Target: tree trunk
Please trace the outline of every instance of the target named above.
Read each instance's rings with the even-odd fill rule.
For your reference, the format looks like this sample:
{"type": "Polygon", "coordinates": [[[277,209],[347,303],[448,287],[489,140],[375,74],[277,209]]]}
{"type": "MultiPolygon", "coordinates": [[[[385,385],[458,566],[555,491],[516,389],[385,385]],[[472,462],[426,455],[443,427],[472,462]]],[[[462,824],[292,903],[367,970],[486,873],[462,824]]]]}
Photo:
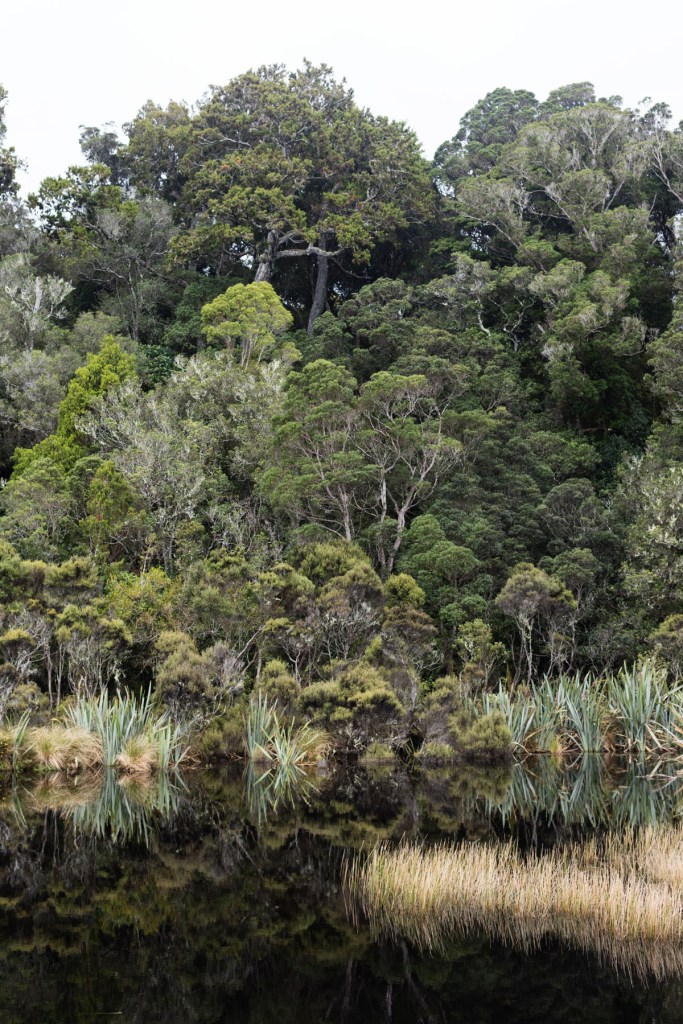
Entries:
{"type": "Polygon", "coordinates": [[[279,239],[276,231],[272,230],[268,233],[267,246],[267,250],[259,258],[254,281],[258,282],[262,281],[271,282],[273,275],[275,256],[279,239]]]}
{"type": "Polygon", "coordinates": [[[273,267],[272,259],[267,256],[266,258],[260,260],[258,264],[256,274],[254,280],[256,282],[264,281],[268,282],[272,281],[273,267]]]}
{"type": "MultiPolygon", "coordinates": [[[[329,275],[329,258],[326,254],[318,253],[316,270],[317,269],[313,300],[309,316],[307,329],[309,334],[312,334],[314,322],[327,308],[328,279],[329,275]]],[[[326,240],[324,237],[321,241],[321,248],[325,248],[326,240]]]]}

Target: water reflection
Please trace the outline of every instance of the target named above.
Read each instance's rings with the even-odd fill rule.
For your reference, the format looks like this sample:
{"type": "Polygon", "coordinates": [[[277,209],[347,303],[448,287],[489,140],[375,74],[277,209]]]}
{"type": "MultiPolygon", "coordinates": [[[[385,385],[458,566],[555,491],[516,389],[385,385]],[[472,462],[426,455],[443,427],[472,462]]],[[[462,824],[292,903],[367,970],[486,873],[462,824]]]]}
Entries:
{"type": "Polygon", "coordinates": [[[283,809],[292,810],[299,802],[310,803],[311,798],[319,793],[322,777],[314,770],[307,770],[299,766],[278,764],[271,768],[264,770],[262,765],[256,765],[250,759],[245,770],[245,799],[250,818],[259,826],[264,824],[269,816],[283,809]]]}
{"type": "Polygon", "coordinates": [[[187,791],[186,783],[178,773],[161,773],[150,778],[118,775],[108,768],[96,774],[76,777],[52,775],[31,787],[14,787],[6,800],[0,804],[0,814],[10,808],[16,823],[21,827],[28,828],[28,822],[36,813],[55,812],[76,837],[91,837],[117,844],[138,843],[148,847],[155,828],[161,824],[168,826],[172,821],[187,791]]]}
{"type": "Polygon", "coordinates": [[[549,824],[572,825],[595,828],[599,826],[621,828],[627,826],[647,825],[676,819],[680,814],[683,797],[683,775],[678,764],[659,765],[656,774],[640,762],[606,764],[602,758],[588,755],[569,767],[549,757],[514,765],[511,771],[509,791],[504,799],[497,803],[489,801],[486,807],[490,816],[499,815],[502,822],[507,823],[520,820],[537,821],[544,817],[549,824]]]}
{"type": "Polygon", "coordinates": [[[516,836],[526,842],[554,843],[597,828],[660,821],[680,815],[682,781],[675,768],[660,767],[653,777],[636,765],[607,765],[590,758],[568,769],[548,758],[525,765],[488,771],[469,768],[414,772],[398,765],[374,770],[353,763],[289,783],[236,767],[222,772],[185,774],[184,780],[158,777],[145,787],[108,777],[9,790],[0,801],[0,1017],[12,1024],[88,1024],[109,1014],[122,1021],[167,1024],[279,1021],[402,1022],[451,1020],[525,1022],[536,1021],[671,1024],[679,1019],[683,987],[676,980],[646,988],[599,965],[595,959],[548,943],[528,955],[474,935],[450,944],[440,956],[421,956],[408,945],[375,942],[367,929],[355,930],[348,920],[340,886],[340,867],[346,852],[411,835],[427,843],[439,838],[516,836]]]}
{"type": "Polygon", "coordinates": [[[273,768],[265,770],[250,763],[244,768],[222,773],[159,774],[150,778],[123,777],[110,770],[74,778],[50,776],[36,785],[11,788],[0,801],[0,819],[10,813],[17,826],[25,828],[32,815],[52,810],[73,833],[121,844],[132,843],[148,846],[159,827],[170,828],[182,807],[186,816],[202,814],[209,802],[216,811],[230,804],[246,823],[260,830],[296,819],[313,831],[342,839],[345,845],[423,834],[430,837],[484,827],[509,833],[523,828],[583,829],[652,825],[678,819],[683,808],[683,774],[677,764],[659,765],[655,773],[637,762],[607,765],[600,757],[586,756],[571,765],[546,757],[498,768],[451,767],[410,772],[406,767],[345,765],[325,774],[314,770],[273,768]]]}

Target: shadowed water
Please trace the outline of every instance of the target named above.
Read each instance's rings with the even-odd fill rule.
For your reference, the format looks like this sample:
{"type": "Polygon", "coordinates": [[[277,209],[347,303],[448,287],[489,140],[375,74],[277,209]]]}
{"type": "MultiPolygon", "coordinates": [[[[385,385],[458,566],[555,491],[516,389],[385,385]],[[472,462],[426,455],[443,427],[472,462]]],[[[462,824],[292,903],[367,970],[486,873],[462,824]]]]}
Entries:
{"type": "Polygon", "coordinates": [[[367,927],[349,922],[340,884],[344,856],[379,841],[516,838],[522,847],[546,848],[601,829],[676,820],[683,800],[683,782],[673,769],[660,767],[653,778],[637,763],[609,770],[602,762],[585,759],[568,770],[542,759],[509,769],[411,772],[395,767],[340,767],[326,775],[304,774],[292,782],[271,773],[234,771],[153,780],[151,784],[121,784],[114,776],[10,790],[0,797],[0,1018],[13,1024],[113,1020],[144,1022],[379,1021],[537,1021],[678,1022],[683,981],[637,981],[604,967],[593,957],[547,942],[531,954],[475,936],[450,944],[436,956],[421,955],[406,942],[374,941],[367,927]]]}

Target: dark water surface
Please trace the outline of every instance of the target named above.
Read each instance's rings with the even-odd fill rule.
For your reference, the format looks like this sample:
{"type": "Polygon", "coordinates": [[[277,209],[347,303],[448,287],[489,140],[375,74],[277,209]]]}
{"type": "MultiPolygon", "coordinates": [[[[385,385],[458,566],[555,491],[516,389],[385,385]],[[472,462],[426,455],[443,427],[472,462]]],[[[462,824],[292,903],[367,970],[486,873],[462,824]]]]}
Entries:
{"type": "Polygon", "coordinates": [[[343,855],[379,840],[516,837],[523,846],[550,846],[591,830],[677,818],[682,801],[680,780],[671,771],[649,780],[637,766],[611,774],[598,762],[586,762],[567,774],[547,762],[525,768],[412,773],[399,769],[348,767],[306,781],[296,797],[281,780],[245,777],[241,770],[157,781],[150,787],[120,786],[115,779],[0,793],[0,1020],[11,1024],[113,1021],[217,1024],[221,1022],[452,1022],[630,1022],[665,1024],[683,1021],[683,980],[628,979],[577,952],[549,945],[529,955],[476,937],[453,944],[440,955],[424,956],[406,944],[374,943],[366,927],[350,924],[340,884],[343,855]]]}

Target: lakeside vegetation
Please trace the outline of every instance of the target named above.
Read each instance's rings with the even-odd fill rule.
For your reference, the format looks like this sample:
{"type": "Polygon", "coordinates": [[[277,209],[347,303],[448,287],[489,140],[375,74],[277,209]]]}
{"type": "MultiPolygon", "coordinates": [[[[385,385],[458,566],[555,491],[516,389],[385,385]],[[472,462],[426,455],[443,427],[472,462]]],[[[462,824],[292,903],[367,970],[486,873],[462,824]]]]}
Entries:
{"type": "MultiPolygon", "coordinates": [[[[7,1000],[20,1024],[53,1019],[89,1024],[102,1013],[163,1019],[178,1024],[193,1016],[202,1021],[226,1015],[295,1020],[343,1016],[345,997],[351,1002],[347,1020],[357,1022],[385,1018],[388,996],[393,1000],[393,1024],[408,1024],[424,1016],[447,1021],[458,1014],[475,1019],[553,1019],[561,1024],[621,1023],[625,1011],[634,1017],[674,1024],[680,1015],[681,979],[643,981],[549,940],[528,954],[479,934],[451,942],[443,952],[422,955],[407,941],[376,941],[365,923],[357,930],[348,919],[340,891],[340,865],[346,850],[366,849],[380,838],[397,842],[407,830],[416,841],[463,834],[491,843],[503,827],[497,811],[487,811],[487,795],[500,799],[523,766],[410,773],[335,764],[304,800],[263,816],[246,804],[243,766],[234,765],[222,772],[195,773],[192,783],[171,793],[169,813],[154,808],[163,775],[144,782],[122,776],[124,794],[137,809],[128,831],[126,814],[111,817],[111,830],[123,825],[115,841],[93,827],[98,792],[90,788],[77,819],[71,814],[85,779],[62,786],[45,778],[35,792],[22,788],[0,795],[0,818],[5,855],[1,863],[0,954],[7,1000]]],[[[536,811],[530,802],[507,830],[528,843],[536,811]]],[[[539,821],[539,842],[562,842],[576,834],[577,824],[543,830],[539,821]]],[[[572,787],[571,772],[561,788],[572,787]]]]}
{"type": "MultiPolygon", "coordinates": [[[[21,759],[51,770],[90,763],[149,773],[177,761],[184,743],[202,760],[240,755],[275,766],[304,765],[329,752],[363,758],[502,760],[544,751],[657,759],[680,749],[683,646],[682,266],[683,133],[662,101],[633,110],[584,82],[559,87],[542,101],[526,90],[495,89],[452,126],[431,162],[408,127],[359,107],[350,88],[326,66],[260,67],[211,90],[195,105],[146,103],[118,135],[109,128],[83,128],[83,163],[47,180],[26,200],[18,194],[15,152],[0,150],[0,709],[3,762],[15,771],[21,759]],[[115,736],[116,716],[135,705],[143,722],[115,736]]],[[[0,148],[4,138],[5,90],[0,91],[0,148]]]]}
{"type": "Polygon", "coordinates": [[[404,844],[393,849],[382,845],[348,862],[345,882],[352,907],[369,921],[374,934],[409,940],[419,948],[433,951],[455,937],[482,933],[525,950],[537,949],[545,938],[555,938],[570,946],[597,954],[599,958],[625,971],[662,978],[683,971],[683,828],[660,826],[622,833],[609,833],[605,838],[524,856],[512,843],[421,846],[404,844]]]}
{"type": "Polygon", "coordinates": [[[146,776],[154,772],[166,772],[178,768],[187,754],[182,730],[178,724],[171,723],[166,713],[159,714],[153,703],[151,693],[139,698],[129,694],[111,699],[104,689],[97,698],[83,699],[66,705],[62,719],[53,721],[49,726],[31,727],[27,712],[16,726],[6,725],[0,729],[0,772],[23,775],[33,773],[75,775],[106,769],[116,769],[125,774],[146,776]]]}

